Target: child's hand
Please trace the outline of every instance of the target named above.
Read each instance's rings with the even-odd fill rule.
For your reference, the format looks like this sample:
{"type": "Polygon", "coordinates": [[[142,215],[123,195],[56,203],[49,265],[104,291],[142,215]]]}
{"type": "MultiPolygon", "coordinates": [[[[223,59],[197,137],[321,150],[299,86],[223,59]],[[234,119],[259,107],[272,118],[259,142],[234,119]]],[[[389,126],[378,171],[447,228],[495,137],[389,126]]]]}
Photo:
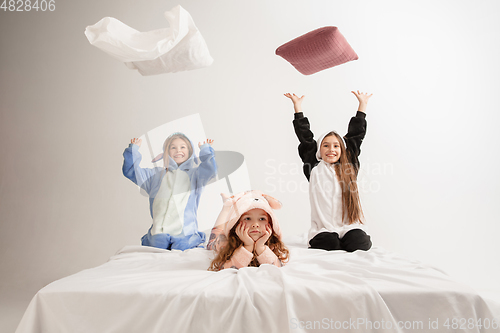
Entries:
{"type": "Polygon", "coordinates": [[[245,222],[240,222],[235,231],[240,240],[243,242],[244,246],[249,252],[253,252],[254,248],[254,243],[253,239],[248,235],[249,226],[248,228],[245,222]]]}
{"type": "Polygon", "coordinates": [[[211,145],[213,145],[214,140],[210,139],[205,140],[207,141],[203,141],[203,143],[199,142],[198,145],[199,149],[203,144],[207,143],[211,145]]]}
{"type": "Polygon", "coordinates": [[[285,93],[284,96],[285,96],[290,99],[291,99],[294,105],[294,109],[296,113],[301,112],[302,112],[302,109],[301,104],[304,98],[305,98],[305,94],[300,97],[298,97],[295,93],[291,94],[289,93],[285,93]]]}
{"type": "Polygon", "coordinates": [[[142,139],[134,138],[132,140],[131,138],[131,143],[136,145],[140,147],[142,143],[142,139]]]}
{"type": "Polygon", "coordinates": [[[261,236],[255,243],[255,249],[256,255],[261,255],[265,250],[265,244],[270,237],[272,233],[272,231],[270,225],[268,225],[270,224],[266,225],[266,229],[264,235],[261,236]]]}
{"type": "Polygon", "coordinates": [[[359,102],[359,106],[358,111],[365,112],[366,112],[366,110],[367,104],[369,99],[373,94],[368,95],[368,93],[364,93],[357,90],[357,92],[353,91],[351,91],[357,98],[359,102]]]}

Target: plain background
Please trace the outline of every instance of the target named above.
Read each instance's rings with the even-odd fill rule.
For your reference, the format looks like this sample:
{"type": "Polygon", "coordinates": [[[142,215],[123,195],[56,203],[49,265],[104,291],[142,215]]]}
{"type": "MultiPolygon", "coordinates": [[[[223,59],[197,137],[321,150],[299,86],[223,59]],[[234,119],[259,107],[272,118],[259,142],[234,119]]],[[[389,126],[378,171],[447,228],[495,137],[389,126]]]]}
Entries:
{"type": "MultiPolygon", "coordinates": [[[[56,1],[55,12],[0,12],[0,280],[1,320],[5,332],[13,330],[35,292],[54,280],[101,264],[123,246],[137,244],[150,225],[148,202],[121,173],[122,153],[130,139],[168,122],[196,113],[200,115],[206,135],[215,140],[214,149],[240,152],[244,155],[252,188],[262,190],[282,201],[285,207],[278,213],[285,234],[304,234],[309,228],[308,194],[297,151],[297,140],[292,128],[293,106],[282,94],[288,91],[306,95],[303,107],[316,135],[331,129],[345,132],[350,117],[356,113],[357,101],[350,91],[356,89],[374,93],[367,110],[368,130],[362,149],[361,196],[368,227],[375,245],[434,265],[480,291],[499,292],[499,230],[498,205],[500,193],[498,134],[500,74],[499,60],[500,3],[496,1],[400,1],[219,0],[215,1],[187,0],[169,1],[91,0],[87,1],[56,1]],[[163,13],[180,3],[191,15],[203,35],[215,61],[212,66],[200,70],[144,77],[88,43],[83,30],[108,15],[142,32],[167,26],[163,13]],[[336,25],[357,53],[360,59],[305,77],[273,52],[279,45],[318,27],[336,25]]],[[[213,215],[217,216],[221,206],[213,206],[213,215]]]]}

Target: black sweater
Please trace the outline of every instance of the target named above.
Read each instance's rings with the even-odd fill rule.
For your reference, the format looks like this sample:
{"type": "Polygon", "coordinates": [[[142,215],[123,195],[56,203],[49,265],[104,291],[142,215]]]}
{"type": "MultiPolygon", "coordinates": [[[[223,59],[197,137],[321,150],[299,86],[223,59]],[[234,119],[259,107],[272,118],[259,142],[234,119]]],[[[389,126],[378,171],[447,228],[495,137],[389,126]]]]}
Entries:
{"type": "MultiPolygon", "coordinates": [[[[294,129],[299,141],[298,151],[303,163],[303,170],[306,177],[309,181],[311,171],[319,162],[316,157],[317,147],[317,142],[314,140],[312,131],[310,129],[310,124],[307,117],[304,117],[303,113],[301,112],[295,114],[295,118],[293,122],[294,129]]],[[[358,111],[355,117],[351,117],[348,127],[348,132],[344,137],[346,143],[349,162],[354,165],[356,172],[359,170],[360,163],[358,157],[360,153],[360,147],[366,133],[367,122],[365,121],[366,113],[358,111]]]]}

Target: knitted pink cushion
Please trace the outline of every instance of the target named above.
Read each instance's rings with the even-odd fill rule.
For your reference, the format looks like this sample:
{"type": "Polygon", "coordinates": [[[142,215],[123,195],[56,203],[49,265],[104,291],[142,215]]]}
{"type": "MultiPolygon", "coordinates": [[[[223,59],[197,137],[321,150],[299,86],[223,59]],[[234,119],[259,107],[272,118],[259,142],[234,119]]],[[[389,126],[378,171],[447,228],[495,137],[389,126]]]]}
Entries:
{"type": "Polygon", "coordinates": [[[282,57],[297,69],[301,74],[308,75],[354,60],[358,60],[358,56],[348,43],[344,36],[340,32],[337,27],[329,26],[317,29],[296,38],[282,45],[276,49],[276,54],[282,57]]]}

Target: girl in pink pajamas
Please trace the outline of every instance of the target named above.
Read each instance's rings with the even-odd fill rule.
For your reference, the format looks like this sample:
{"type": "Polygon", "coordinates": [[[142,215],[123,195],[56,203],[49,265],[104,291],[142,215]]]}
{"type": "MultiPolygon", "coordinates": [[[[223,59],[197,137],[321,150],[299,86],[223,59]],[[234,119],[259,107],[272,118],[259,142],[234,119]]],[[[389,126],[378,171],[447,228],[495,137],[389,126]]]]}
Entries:
{"type": "Polygon", "coordinates": [[[281,239],[281,232],[279,224],[272,210],[281,208],[281,202],[259,191],[248,191],[229,197],[223,194],[224,206],[213,229],[208,248],[216,251],[216,255],[208,270],[217,271],[228,268],[239,268],[251,266],[257,267],[263,264],[270,264],[281,268],[288,259],[288,251],[281,239]]]}

